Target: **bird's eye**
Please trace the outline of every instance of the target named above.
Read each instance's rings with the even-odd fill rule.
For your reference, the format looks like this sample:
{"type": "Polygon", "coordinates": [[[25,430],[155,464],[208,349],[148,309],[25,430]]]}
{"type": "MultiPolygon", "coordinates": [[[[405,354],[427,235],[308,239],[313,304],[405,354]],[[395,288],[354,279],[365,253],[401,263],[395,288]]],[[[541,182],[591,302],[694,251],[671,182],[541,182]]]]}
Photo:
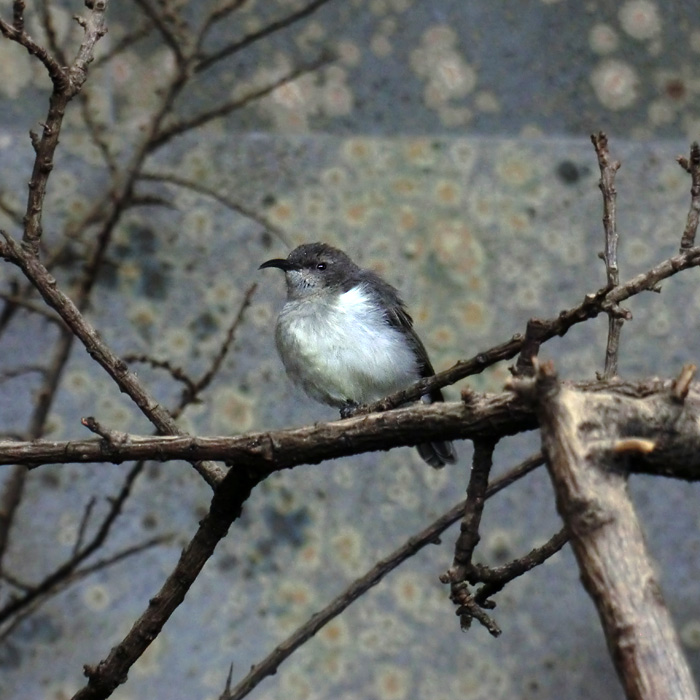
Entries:
{"type": "Polygon", "coordinates": [[[325,270],[327,266],[325,262],[321,262],[317,264],[316,267],[319,270],[325,270]]]}

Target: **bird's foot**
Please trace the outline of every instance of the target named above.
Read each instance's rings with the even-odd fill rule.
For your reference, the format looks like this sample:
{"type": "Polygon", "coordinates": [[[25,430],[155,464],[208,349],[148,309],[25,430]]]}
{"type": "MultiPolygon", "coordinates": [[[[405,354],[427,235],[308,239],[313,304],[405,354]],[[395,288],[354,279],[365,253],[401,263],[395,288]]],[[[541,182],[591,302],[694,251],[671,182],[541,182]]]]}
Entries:
{"type": "Polygon", "coordinates": [[[344,419],[350,417],[354,411],[359,405],[358,403],[351,401],[347,401],[344,405],[340,407],[340,416],[344,419]]]}

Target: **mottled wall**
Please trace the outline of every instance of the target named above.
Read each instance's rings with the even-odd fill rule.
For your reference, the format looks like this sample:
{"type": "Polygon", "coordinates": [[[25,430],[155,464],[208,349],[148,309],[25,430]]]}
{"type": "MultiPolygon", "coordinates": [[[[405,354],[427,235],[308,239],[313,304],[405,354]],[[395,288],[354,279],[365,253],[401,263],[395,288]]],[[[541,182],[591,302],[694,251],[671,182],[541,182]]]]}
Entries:
{"type": "MultiPolygon", "coordinates": [[[[338,60],[199,132],[173,141],[149,161],[149,169],[177,174],[223,193],[250,216],[194,191],[160,184],[145,189],[174,199],[176,208],[134,208],[122,221],[89,318],[119,353],[148,353],[196,370],[215,352],[247,286],[261,283],[224,371],[205,398],[180,420],[187,430],[226,434],[333,419],[334,410],[310,403],[291,387],[274,352],[272,328],[284,294],[281,278],[256,272],[257,264],[303,241],[324,240],[340,246],[401,288],[436,366],[443,368],[522,331],[530,315],[552,316],[603,284],[601,206],[590,133],[604,127],[623,166],[618,177],[622,278],[627,278],[675,252],[683,228],[690,182],[673,160],[698,135],[700,17],[693,2],[595,1],[336,0],[293,28],[205,75],[194,93],[176,105],[179,116],[195,113],[222,95],[240,96],[330,45],[338,60]]],[[[438,472],[427,469],[410,448],[276,474],[259,488],[187,599],[116,697],[217,698],[233,659],[234,679],[373,563],[463,497],[471,449],[460,444],[460,465],[438,472]]],[[[499,595],[495,614],[505,633],[496,641],[478,627],[463,635],[438,576],[451,563],[454,532],[409,562],[318,635],[251,698],[570,698],[620,697],[592,604],[580,588],[573,558],[567,550],[499,595]]],[[[0,696],[62,698],[80,686],[82,663],[98,661],[128,628],[174,562],[207,507],[210,494],[188,465],[150,466],[110,544],[114,549],[158,532],[176,532],[174,543],[78,583],[20,626],[0,651],[0,696]]],[[[120,483],[121,466],[42,467],[32,475],[8,567],[30,579],[69,555],[88,494],[111,495],[120,483]]],[[[633,487],[689,659],[700,673],[697,488],[636,478],[633,487]]],[[[627,376],[669,375],[697,355],[700,296],[694,271],[665,284],[663,293],[632,300],[634,319],[623,331],[621,372],[627,376]]],[[[48,80],[26,52],[0,39],[0,187],[4,201],[21,207],[32,154],[26,130],[44,115],[48,80]]],[[[124,159],[154,103],[153,85],[173,64],[155,37],[122,53],[90,93],[90,107],[109,128],[109,142],[124,159]]],[[[544,541],[558,526],[546,473],[542,470],[488,503],[479,558],[499,564],[544,541]]],[[[106,179],[105,166],[74,108],[70,113],[49,195],[46,234],[50,241],[85,210],[106,179]]],[[[84,436],[79,417],[92,413],[111,428],[147,432],[150,428],[79,349],[72,358],[51,422],[54,436],[84,436]]],[[[602,366],[606,324],[602,318],[545,348],[565,377],[589,377],[602,366]]],[[[40,361],[54,330],[41,321],[29,321],[23,334],[1,340],[5,358],[40,361]]],[[[31,406],[17,382],[0,384],[0,417],[7,430],[22,430],[31,406]]],[[[249,2],[234,30],[248,34],[290,2],[249,2]]],[[[538,446],[534,435],[498,447],[498,473],[538,446]]],[[[135,5],[116,5],[104,51],[134,25],[135,5]]],[[[138,373],[165,402],[179,393],[161,373],[143,368],[138,373]]],[[[502,365],[466,382],[478,390],[498,390],[509,373],[502,365]]],[[[70,19],[77,2],[55,12],[61,38],[77,31],[70,19]]],[[[60,283],[68,284],[72,271],[67,264],[56,271],[60,283]]],[[[0,210],[0,227],[17,228],[0,210]]]]}

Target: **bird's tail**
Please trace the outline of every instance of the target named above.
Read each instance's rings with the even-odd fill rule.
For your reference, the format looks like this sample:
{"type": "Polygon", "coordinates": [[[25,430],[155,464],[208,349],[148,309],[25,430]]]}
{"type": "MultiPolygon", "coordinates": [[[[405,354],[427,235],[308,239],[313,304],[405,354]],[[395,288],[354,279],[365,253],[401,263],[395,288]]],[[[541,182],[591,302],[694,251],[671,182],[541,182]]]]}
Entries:
{"type": "Polygon", "coordinates": [[[424,461],[431,466],[437,469],[444,467],[448,463],[455,463],[457,459],[456,453],[452,442],[446,441],[434,441],[436,442],[424,443],[416,446],[419,454],[424,461]]]}
{"type": "MultiPolygon", "coordinates": [[[[447,464],[451,464],[457,462],[457,455],[452,441],[434,441],[427,443],[420,444],[415,447],[419,454],[424,461],[431,466],[437,469],[442,468],[447,464]]],[[[424,402],[428,403],[439,402],[444,400],[442,393],[439,389],[434,391],[428,396],[422,397],[424,402]]]]}

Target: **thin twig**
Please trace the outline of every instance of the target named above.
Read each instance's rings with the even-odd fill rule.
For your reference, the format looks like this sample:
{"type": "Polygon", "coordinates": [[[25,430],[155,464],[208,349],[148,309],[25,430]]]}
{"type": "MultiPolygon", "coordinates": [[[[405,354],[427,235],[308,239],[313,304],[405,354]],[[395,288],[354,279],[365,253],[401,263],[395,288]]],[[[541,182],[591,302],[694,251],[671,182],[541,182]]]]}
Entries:
{"type": "MultiPolygon", "coordinates": [[[[607,280],[607,287],[611,289],[619,285],[619,272],[617,255],[618,247],[618,236],[616,220],[616,199],[615,176],[621,165],[619,161],[611,161],[607,137],[602,131],[590,136],[596,153],[601,176],[598,184],[603,197],[603,221],[605,237],[605,248],[601,256],[605,263],[607,280]]],[[[619,342],[624,319],[618,308],[610,307],[607,311],[609,319],[603,378],[610,378],[617,375],[619,352],[619,342]]]]}
{"type": "Polygon", "coordinates": [[[94,70],[109,62],[115,57],[146,37],[153,31],[153,23],[146,21],[140,26],[138,26],[130,32],[121,37],[113,46],[104,53],[95,59],[93,66],[94,70]]]}
{"type": "Polygon", "coordinates": [[[278,20],[268,23],[259,30],[248,35],[202,58],[195,67],[196,72],[203,72],[221,60],[234,54],[271,35],[276,32],[289,27],[310,15],[332,0],[314,0],[299,10],[278,20]]]}
{"type": "MultiPolygon", "coordinates": [[[[31,312],[39,315],[45,318],[52,323],[64,326],[64,324],[60,317],[53,311],[45,306],[32,301],[18,294],[10,294],[0,291],[0,299],[4,300],[8,305],[23,308],[31,312]]],[[[5,325],[0,322],[0,326],[5,325]]]]}
{"type": "Polygon", "coordinates": [[[198,36],[199,38],[196,52],[201,53],[201,47],[210,29],[217,23],[221,21],[243,7],[249,0],[229,0],[226,2],[221,2],[212,8],[199,29],[198,36]]]}
{"type": "MultiPolygon", "coordinates": [[[[185,54],[183,50],[184,38],[180,22],[174,23],[167,17],[152,6],[149,0],[134,0],[144,13],[157,29],[160,33],[168,47],[172,50],[179,65],[184,65],[186,61],[185,54]]],[[[171,9],[170,17],[172,18],[175,12],[171,9]]]]}
{"type": "Polygon", "coordinates": [[[89,132],[93,142],[100,152],[110,173],[114,175],[118,168],[116,160],[112,155],[107,141],[105,137],[106,129],[104,125],[99,123],[96,118],[95,112],[90,103],[90,93],[86,89],[80,92],[79,103],[83,120],[89,132]]]}
{"type": "Polygon", "coordinates": [[[91,497],[88,502],[84,510],[78,530],[72,553],[74,558],[80,551],[82,547],[87,527],[93,510],[96,503],[95,497],[91,497]]]}
{"type": "Polygon", "coordinates": [[[0,191],[0,211],[4,212],[19,229],[23,224],[23,218],[24,214],[17,208],[6,201],[4,197],[4,193],[0,191]]]}
{"type": "Polygon", "coordinates": [[[58,42],[57,34],[50,11],[49,0],[41,0],[40,5],[41,21],[47,37],[49,48],[60,64],[64,66],[68,63],[65,53],[58,42]]]}
{"type": "Polygon", "coordinates": [[[209,368],[201,375],[199,379],[186,389],[183,395],[182,404],[192,403],[197,400],[198,396],[206,389],[219,371],[223,362],[226,357],[235,338],[237,331],[243,320],[245,313],[251,302],[253,296],[257,289],[257,283],[253,283],[246,291],[237,312],[228,328],[222,344],[215,356],[213,357],[209,368]]]}
{"type": "Polygon", "coordinates": [[[691,201],[685,228],[681,239],[680,250],[683,251],[693,247],[695,243],[695,239],[700,218],[700,146],[697,142],[693,142],[691,146],[689,158],[679,156],[677,160],[681,166],[691,175],[691,201]]]}
{"type": "Polygon", "coordinates": [[[158,182],[164,182],[194,191],[212,198],[229,209],[258,223],[287,246],[291,246],[287,233],[258,211],[233,199],[226,195],[222,194],[200,182],[194,181],[173,173],[146,171],[139,174],[139,179],[158,182]]]}
{"type": "Polygon", "coordinates": [[[0,384],[19,377],[23,377],[29,374],[46,374],[46,368],[40,365],[28,365],[0,371],[0,384]]]}
{"type": "Polygon", "coordinates": [[[186,132],[197,128],[215,119],[223,117],[250,104],[268,95],[277,89],[302,76],[317,70],[331,60],[330,55],[324,52],[314,60],[296,67],[277,80],[262,86],[251,89],[245,94],[222,103],[211,109],[199,113],[192,117],[184,118],[161,129],[153,138],[151,145],[151,149],[159,148],[173,138],[186,132]]]}
{"type": "Polygon", "coordinates": [[[173,365],[172,362],[166,359],[160,359],[143,354],[128,354],[123,357],[124,362],[131,364],[136,363],[146,364],[152,368],[165,370],[173,379],[184,384],[187,388],[188,393],[194,391],[194,380],[188,376],[184,369],[178,366],[173,365]]]}
{"type": "MultiPolygon", "coordinates": [[[[104,570],[126,559],[136,555],[150,548],[166,543],[172,538],[168,535],[152,537],[141,543],[123,549],[110,556],[99,560],[90,565],[78,569],[68,574],[63,578],[56,581],[52,587],[33,599],[0,629],[0,643],[6,640],[21,622],[25,620],[37,611],[49,598],[57,595],[71,585],[91,575],[96,572],[104,570]]],[[[28,591],[33,589],[20,584],[15,580],[11,580],[7,575],[3,576],[16,587],[22,590],[28,591]]]]}
{"type": "Polygon", "coordinates": [[[44,577],[42,581],[24,594],[8,601],[6,605],[0,609],[0,625],[30,605],[38,598],[43,597],[78,569],[79,565],[100,548],[110,534],[112,527],[121,513],[123,506],[130,494],[133,484],[142,471],[143,464],[138,464],[130,469],[120,490],[116,497],[111,500],[109,512],[95,534],[89,542],[50,574],[44,577]]]}
{"type": "Polygon", "coordinates": [[[559,551],[570,539],[567,528],[564,528],[554,535],[543,546],[534,548],[526,555],[499,567],[490,568],[475,564],[469,574],[469,581],[474,585],[479,582],[484,582],[484,585],[479,588],[474,597],[477,604],[484,607],[492,607],[489,603],[489,599],[494,595],[499,592],[511,581],[543,563],[559,551]]]}
{"type": "Polygon", "coordinates": [[[7,549],[9,538],[9,534],[16,510],[20,504],[26,478],[26,467],[22,465],[15,465],[5,480],[0,498],[0,571],[2,571],[2,562],[7,549]]]}

